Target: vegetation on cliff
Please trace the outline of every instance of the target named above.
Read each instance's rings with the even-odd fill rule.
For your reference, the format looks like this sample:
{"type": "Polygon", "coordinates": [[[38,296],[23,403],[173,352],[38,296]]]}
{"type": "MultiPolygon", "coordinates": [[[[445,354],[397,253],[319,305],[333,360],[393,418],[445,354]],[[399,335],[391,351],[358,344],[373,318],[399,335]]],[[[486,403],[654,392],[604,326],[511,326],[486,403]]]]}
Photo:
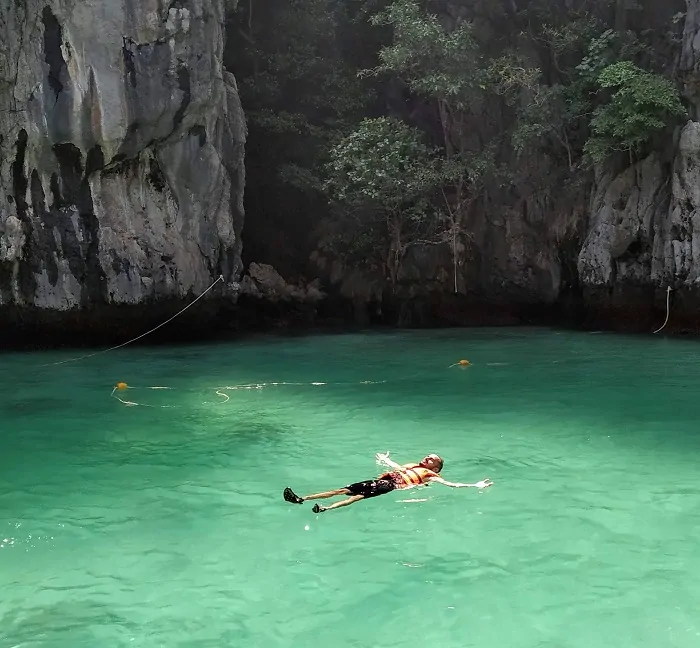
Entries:
{"type": "Polygon", "coordinates": [[[458,271],[470,249],[470,214],[507,197],[525,178],[544,194],[572,191],[590,178],[593,166],[635,160],[652,148],[686,112],[672,74],[680,41],[683,3],[675,0],[660,8],[650,1],[633,6],[620,0],[533,0],[529,2],[470,0],[259,0],[240,4],[233,18],[238,35],[230,55],[250,124],[248,151],[248,200],[258,219],[256,236],[248,240],[248,254],[262,261],[283,238],[290,258],[273,260],[286,274],[301,273],[309,251],[322,243],[343,259],[365,263],[395,288],[406,251],[412,246],[443,246],[451,267],[449,289],[459,291],[458,271]],[[533,181],[532,159],[545,158],[547,165],[533,181]]]}

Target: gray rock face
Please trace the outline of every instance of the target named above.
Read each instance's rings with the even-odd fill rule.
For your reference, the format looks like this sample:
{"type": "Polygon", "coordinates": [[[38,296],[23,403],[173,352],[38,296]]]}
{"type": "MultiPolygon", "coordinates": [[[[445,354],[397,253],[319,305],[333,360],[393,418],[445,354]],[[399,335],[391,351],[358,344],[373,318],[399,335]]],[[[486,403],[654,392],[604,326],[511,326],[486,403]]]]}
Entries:
{"type": "Polygon", "coordinates": [[[260,264],[253,262],[248,269],[248,274],[242,279],[240,287],[240,294],[266,300],[273,303],[281,301],[293,301],[311,303],[319,302],[326,296],[320,288],[320,280],[316,280],[306,285],[289,285],[274,267],[268,264],[260,264]]]}
{"type": "Polygon", "coordinates": [[[698,83],[698,72],[700,72],[700,0],[686,0],[686,13],[679,66],[679,71],[685,83],[685,94],[692,102],[695,113],[692,117],[696,120],[700,118],[698,111],[698,104],[700,104],[700,87],[698,83]]]}
{"type": "MultiPolygon", "coordinates": [[[[688,121],[681,131],[672,163],[662,164],[655,154],[616,176],[600,178],[591,201],[591,218],[587,237],[578,259],[578,270],[586,304],[591,309],[615,310],[617,318],[636,319],[639,328],[647,330],[653,317],[662,318],[666,305],[666,292],[669,287],[673,290],[671,328],[675,326],[685,330],[697,330],[696,315],[700,293],[700,122],[688,121]]],[[[635,326],[630,320],[625,327],[635,326]]],[[[600,322],[607,324],[605,317],[600,322]]]]}
{"type": "Polygon", "coordinates": [[[643,161],[627,169],[618,176],[602,178],[597,184],[591,198],[591,218],[586,238],[578,258],[578,269],[580,282],[586,287],[606,288],[625,284],[640,285],[650,282],[654,257],[651,251],[659,245],[657,231],[667,212],[669,199],[668,179],[657,157],[653,155],[643,161]]]}
{"type": "Polygon", "coordinates": [[[675,288],[697,288],[700,281],[700,122],[688,122],[681,134],[671,178],[671,194],[667,212],[657,222],[651,280],[658,285],[669,285],[675,288]]]}
{"type": "Polygon", "coordinates": [[[580,278],[584,286],[616,288],[626,285],[643,285],[653,288],[696,288],[700,280],[700,122],[689,121],[681,132],[674,162],[670,168],[664,168],[655,154],[616,176],[601,179],[591,200],[591,221],[588,235],[578,260],[580,278]]]}
{"type": "Polygon", "coordinates": [[[575,236],[577,224],[581,216],[581,209],[571,205],[561,207],[538,200],[536,196],[522,198],[514,207],[505,208],[501,213],[482,213],[474,229],[474,244],[481,252],[478,272],[473,283],[481,284],[483,292],[497,302],[535,303],[550,304],[557,300],[562,290],[562,262],[559,252],[561,242],[575,236]]]}
{"type": "Polygon", "coordinates": [[[0,306],[58,311],[93,310],[104,304],[139,304],[161,299],[179,299],[202,292],[221,274],[231,295],[240,269],[246,127],[234,77],[222,69],[224,0],[180,0],[167,4],[157,0],[93,0],[85,3],[66,0],[0,0],[0,306]]]}

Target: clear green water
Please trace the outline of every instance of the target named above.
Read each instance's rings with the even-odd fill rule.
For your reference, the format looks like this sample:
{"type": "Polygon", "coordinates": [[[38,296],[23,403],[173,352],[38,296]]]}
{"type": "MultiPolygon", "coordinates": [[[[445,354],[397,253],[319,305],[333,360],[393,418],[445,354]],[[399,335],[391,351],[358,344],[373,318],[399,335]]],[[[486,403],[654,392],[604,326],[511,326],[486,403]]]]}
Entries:
{"type": "Polygon", "coordinates": [[[66,353],[11,354],[0,357],[0,646],[71,647],[385,647],[411,638],[443,648],[663,648],[700,646],[700,483],[697,476],[700,453],[700,343],[550,331],[490,330],[355,335],[150,349],[127,348],[73,364],[39,367],[71,356],[66,353]],[[492,478],[496,485],[482,493],[434,486],[409,494],[394,493],[320,516],[281,500],[285,485],[302,494],[376,476],[375,452],[386,450],[404,462],[434,451],[446,457],[444,477],[458,481],[492,478]],[[215,394],[215,387],[286,381],[305,384],[222,391],[230,400],[215,394]],[[127,407],[109,395],[116,380],[135,387],[120,396],[141,405],[127,407]],[[446,367],[462,357],[474,363],[466,369],[446,367]]]}

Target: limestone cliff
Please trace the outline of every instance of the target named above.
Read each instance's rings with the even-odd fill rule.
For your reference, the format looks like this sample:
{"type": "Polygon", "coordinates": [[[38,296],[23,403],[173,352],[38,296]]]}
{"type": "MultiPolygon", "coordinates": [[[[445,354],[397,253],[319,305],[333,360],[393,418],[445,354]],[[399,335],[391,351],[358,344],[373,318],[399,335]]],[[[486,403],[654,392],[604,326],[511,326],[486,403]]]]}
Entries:
{"type": "Polygon", "coordinates": [[[617,320],[621,327],[648,330],[654,324],[661,324],[666,305],[667,289],[671,288],[672,317],[668,328],[699,330],[695,315],[699,304],[700,289],[700,122],[696,121],[700,104],[700,0],[687,0],[687,12],[678,72],[683,82],[692,117],[666,145],[665,149],[618,173],[602,173],[597,179],[591,199],[586,238],[578,257],[578,270],[584,298],[591,320],[608,326],[617,320]]]}
{"type": "Polygon", "coordinates": [[[84,3],[67,0],[0,0],[0,313],[37,321],[46,314],[71,316],[80,313],[95,316],[109,307],[180,300],[202,292],[222,273],[226,281],[223,294],[232,294],[239,274],[243,209],[245,123],[234,78],[221,65],[224,45],[224,0],[92,0],[84,3]]]}

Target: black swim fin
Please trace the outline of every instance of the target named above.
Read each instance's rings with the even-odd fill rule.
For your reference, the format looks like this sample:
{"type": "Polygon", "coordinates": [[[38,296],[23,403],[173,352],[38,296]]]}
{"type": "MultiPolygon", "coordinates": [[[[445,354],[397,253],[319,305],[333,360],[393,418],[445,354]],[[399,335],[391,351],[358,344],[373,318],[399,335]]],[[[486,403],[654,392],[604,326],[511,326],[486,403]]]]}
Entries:
{"type": "Polygon", "coordinates": [[[283,493],[284,500],[290,503],[301,504],[305,501],[295,494],[291,489],[292,488],[286,487],[283,493]]]}

